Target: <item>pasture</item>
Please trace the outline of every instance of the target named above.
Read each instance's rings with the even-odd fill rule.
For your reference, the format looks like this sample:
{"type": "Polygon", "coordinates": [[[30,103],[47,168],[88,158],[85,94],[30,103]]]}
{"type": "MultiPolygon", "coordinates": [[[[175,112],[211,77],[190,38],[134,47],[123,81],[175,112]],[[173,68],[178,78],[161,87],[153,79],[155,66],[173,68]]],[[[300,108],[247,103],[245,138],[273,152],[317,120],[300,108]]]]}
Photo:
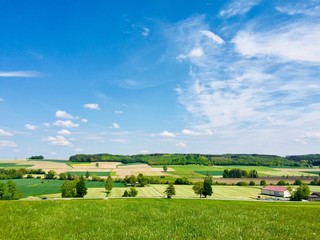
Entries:
{"type": "Polygon", "coordinates": [[[0,219],[0,239],[72,239],[186,239],[276,239],[280,238],[291,239],[316,239],[320,236],[320,232],[317,219],[320,213],[320,204],[310,203],[298,203],[290,202],[280,203],[228,201],[187,200],[175,199],[113,199],[115,200],[47,201],[1,201],[0,205],[2,217],[0,219]]]}

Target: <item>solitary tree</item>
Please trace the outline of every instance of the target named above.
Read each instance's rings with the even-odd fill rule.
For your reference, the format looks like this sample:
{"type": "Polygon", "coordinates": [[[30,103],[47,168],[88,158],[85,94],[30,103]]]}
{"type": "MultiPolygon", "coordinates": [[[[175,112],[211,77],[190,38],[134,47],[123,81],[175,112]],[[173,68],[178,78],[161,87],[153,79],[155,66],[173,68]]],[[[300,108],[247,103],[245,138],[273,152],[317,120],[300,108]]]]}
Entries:
{"type": "Polygon", "coordinates": [[[306,184],[301,184],[301,186],[297,188],[297,189],[291,197],[291,200],[294,201],[300,201],[304,199],[305,200],[307,200],[309,198],[310,194],[310,190],[308,185],[306,184]]]}
{"type": "Polygon", "coordinates": [[[171,198],[172,196],[176,195],[175,188],[173,183],[170,183],[168,187],[166,188],[165,192],[167,196],[167,198],[171,198]]]}
{"type": "Polygon", "coordinates": [[[95,165],[98,169],[99,167],[99,162],[96,162],[95,165]]]}
{"type": "Polygon", "coordinates": [[[204,187],[204,182],[202,181],[197,181],[199,182],[195,182],[193,187],[192,189],[194,190],[195,194],[199,195],[200,197],[201,198],[204,187]]]}
{"type": "Polygon", "coordinates": [[[204,180],[203,184],[203,188],[202,195],[204,195],[205,199],[207,196],[211,196],[213,192],[212,189],[212,178],[210,177],[206,177],[204,180]]]}
{"type": "Polygon", "coordinates": [[[110,173],[105,184],[106,194],[107,197],[110,193],[113,187],[113,181],[111,175],[111,173],[110,173]]]}
{"type": "Polygon", "coordinates": [[[163,171],[166,172],[167,172],[168,168],[167,165],[164,165],[163,167],[163,171]]]}
{"type": "Polygon", "coordinates": [[[66,180],[63,184],[61,188],[62,192],[62,197],[65,198],[75,197],[76,193],[76,182],[72,180],[66,180]]]}
{"type": "Polygon", "coordinates": [[[88,170],[86,173],[86,178],[89,178],[90,176],[90,174],[88,170]]]}
{"type": "Polygon", "coordinates": [[[79,181],[76,184],[76,197],[84,197],[87,193],[87,187],[85,186],[85,182],[83,176],[81,176],[79,181]]]}

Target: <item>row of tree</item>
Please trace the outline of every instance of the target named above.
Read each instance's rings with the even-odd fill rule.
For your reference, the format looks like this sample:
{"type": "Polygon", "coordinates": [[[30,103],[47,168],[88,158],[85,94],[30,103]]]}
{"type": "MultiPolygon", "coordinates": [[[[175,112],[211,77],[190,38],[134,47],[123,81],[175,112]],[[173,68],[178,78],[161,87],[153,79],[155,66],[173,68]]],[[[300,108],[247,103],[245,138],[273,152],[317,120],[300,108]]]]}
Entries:
{"type": "Polygon", "coordinates": [[[230,169],[232,170],[225,169],[223,173],[223,178],[258,178],[258,172],[255,170],[250,170],[248,173],[246,170],[238,169],[230,169]]]}
{"type": "Polygon", "coordinates": [[[174,164],[183,165],[189,164],[210,165],[243,165],[266,166],[308,166],[310,162],[305,162],[300,159],[283,157],[274,155],[246,154],[225,154],[221,155],[199,154],[150,154],[128,155],[97,154],[79,154],[70,156],[69,161],[76,162],[112,162],[133,163],[146,163],[150,165],[170,165],[174,164]]]}

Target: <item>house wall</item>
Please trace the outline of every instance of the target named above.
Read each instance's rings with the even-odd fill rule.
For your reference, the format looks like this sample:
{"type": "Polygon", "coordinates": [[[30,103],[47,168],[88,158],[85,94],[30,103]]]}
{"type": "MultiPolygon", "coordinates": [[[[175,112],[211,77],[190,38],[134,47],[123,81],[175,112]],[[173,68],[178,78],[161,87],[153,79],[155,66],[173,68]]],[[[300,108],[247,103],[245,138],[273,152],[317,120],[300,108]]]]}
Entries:
{"type": "Polygon", "coordinates": [[[267,195],[280,197],[289,198],[291,196],[289,191],[282,192],[267,190],[262,189],[261,193],[267,195]]]}

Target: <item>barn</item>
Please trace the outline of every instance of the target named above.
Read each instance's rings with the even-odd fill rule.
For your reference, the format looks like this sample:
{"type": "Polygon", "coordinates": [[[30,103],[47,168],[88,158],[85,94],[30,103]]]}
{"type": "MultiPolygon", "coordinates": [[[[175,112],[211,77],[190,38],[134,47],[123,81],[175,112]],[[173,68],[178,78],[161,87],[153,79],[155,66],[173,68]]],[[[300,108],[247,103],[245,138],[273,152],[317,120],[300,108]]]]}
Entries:
{"type": "Polygon", "coordinates": [[[320,192],[314,192],[310,195],[309,200],[312,201],[320,201],[320,192]]]}
{"type": "Polygon", "coordinates": [[[290,193],[286,187],[278,186],[267,186],[261,189],[261,194],[273,196],[286,198],[290,198],[291,194],[290,193]]]}

